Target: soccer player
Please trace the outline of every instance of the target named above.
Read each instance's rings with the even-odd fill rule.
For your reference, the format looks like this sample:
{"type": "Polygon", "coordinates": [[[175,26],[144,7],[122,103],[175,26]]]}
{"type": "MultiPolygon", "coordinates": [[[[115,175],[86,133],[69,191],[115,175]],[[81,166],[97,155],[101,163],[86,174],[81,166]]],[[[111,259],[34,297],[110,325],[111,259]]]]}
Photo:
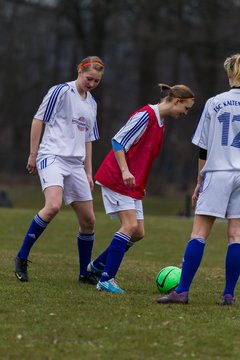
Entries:
{"type": "Polygon", "coordinates": [[[45,199],[45,205],[35,216],[26,234],[20,249],[15,259],[15,275],[21,281],[28,281],[28,258],[31,248],[61,208],[63,197],[66,205],[71,205],[76,214],[79,225],[79,231],[77,237],[80,266],[79,281],[93,284],[97,283],[96,277],[87,271],[87,266],[90,261],[94,238],[94,226],[95,220],[91,192],[93,188],[92,171],[92,141],[99,139],[96,117],[97,105],[90,91],[98,86],[104,72],[104,64],[98,56],[89,56],[81,61],[77,68],[78,74],[76,81],[67,82],[52,87],[44,98],[32,122],[30,138],[30,152],[26,168],[31,175],[38,173],[45,199]],[[43,127],[44,127],[43,137],[40,143],[43,127]]]}
{"type": "Polygon", "coordinates": [[[225,60],[224,65],[231,90],[219,94],[207,100],[192,141],[196,145],[200,148],[199,155],[199,171],[197,184],[192,197],[192,203],[196,206],[193,227],[190,239],[186,247],[184,257],[180,283],[176,290],[165,296],[160,298],[156,301],[161,304],[170,303],[187,303],[189,290],[195,274],[201,262],[206,241],[216,218],[228,218],[227,234],[228,238],[228,246],[225,265],[225,287],[222,294],[221,305],[234,305],[234,290],[238,280],[240,272],[240,161],[240,54],[235,54],[225,60]]]}
{"type": "Polygon", "coordinates": [[[113,148],[102,163],[96,174],[95,179],[101,186],[103,201],[106,213],[113,217],[118,217],[120,221],[121,225],[119,229],[114,235],[110,244],[99,257],[89,264],[88,270],[100,278],[96,289],[109,292],[118,293],[125,292],[118,285],[115,280],[116,275],[126,251],[137,241],[143,238],[144,234],[144,220],[142,203],[142,199],[145,193],[145,189],[151,168],[155,159],[160,152],[163,144],[163,139],[165,124],[165,118],[169,116],[173,118],[177,118],[188,113],[194,102],[194,94],[186,85],[176,85],[171,87],[164,84],[159,84],[162,90],[167,90],[167,95],[160,103],[153,105],[147,105],[134,113],[124,127],[113,137],[112,142],[113,148]]]}

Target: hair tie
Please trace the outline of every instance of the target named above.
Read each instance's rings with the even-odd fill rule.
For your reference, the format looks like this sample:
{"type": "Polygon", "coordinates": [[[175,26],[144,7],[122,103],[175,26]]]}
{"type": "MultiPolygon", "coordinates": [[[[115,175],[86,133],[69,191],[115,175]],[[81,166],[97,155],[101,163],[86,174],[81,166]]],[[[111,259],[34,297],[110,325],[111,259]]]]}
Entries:
{"type": "Polygon", "coordinates": [[[97,61],[91,61],[93,62],[88,62],[80,65],[80,68],[82,68],[89,65],[96,64],[102,66],[103,67],[105,66],[101,63],[97,61]]]}

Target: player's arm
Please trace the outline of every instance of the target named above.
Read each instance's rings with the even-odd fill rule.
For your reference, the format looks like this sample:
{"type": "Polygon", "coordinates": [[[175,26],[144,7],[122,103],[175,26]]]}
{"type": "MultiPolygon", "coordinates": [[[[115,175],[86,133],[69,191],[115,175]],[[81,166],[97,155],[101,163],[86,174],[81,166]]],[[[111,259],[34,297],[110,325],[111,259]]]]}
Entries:
{"type": "Polygon", "coordinates": [[[115,140],[113,138],[112,143],[114,152],[117,162],[122,174],[122,178],[125,185],[135,186],[135,178],[131,173],[129,170],[126,160],[124,148],[115,140]]]}
{"type": "Polygon", "coordinates": [[[113,148],[116,159],[122,174],[122,178],[125,185],[135,186],[135,178],[133,174],[129,170],[126,159],[125,154],[131,147],[134,144],[138,141],[146,129],[149,118],[148,114],[144,111],[135,113],[119,131],[114,137],[112,141],[113,148]]]}
{"type": "Polygon", "coordinates": [[[43,127],[43,121],[38,119],[34,118],[32,122],[30,134],[30,153],[28,159],[27,165],[26,167],[29,173],[29,174],[34,175],[37,173],[36,164],[36,160],[40,141],[42,133],[43,127]]]}
{"type": "Polygon", "coordinates": [[[86,142],[85,145],[86,149],[85,166],[85,170],[89,183],[91,190],[93,190],[94,185],[92,177],[92,143],[90,142],[86,142]]]}
{"type": "Polygon", "coordinates": [[[207,150],[200,148],[199,151],[198,167],[198,171],[197,184],[193,193],[192,198],[192,205],[195,206],[199,195],[199,191],[203,181],[203,176],[201,175],[201,171],[203,168],[205,164],[207,155],[207,150]]]}

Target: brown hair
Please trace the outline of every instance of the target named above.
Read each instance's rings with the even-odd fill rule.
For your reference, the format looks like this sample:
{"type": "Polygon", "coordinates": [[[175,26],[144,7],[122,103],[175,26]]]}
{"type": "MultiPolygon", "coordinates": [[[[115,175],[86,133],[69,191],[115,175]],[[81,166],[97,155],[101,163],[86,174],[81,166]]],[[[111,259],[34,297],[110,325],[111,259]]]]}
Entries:
{"type": "Polygon", "coordinates": [[[174,98],[177,98],[182,101],[190,99],[194,99],[195,96],[191,89],[188,86],[184,85],[176,85],[172,86],[172,87],[166,84],[161,83],[157,85],[160,87],[161,91],[163,91],[167,90],[167,95],[165,98],[166,101],[171,101],[173,97],[174,98]]]}
{"type": "Polygon", "coordinates": [[[229,75],[232,81],[232,85],[235,86],[240,86],[240,53],[239,53],[232,55],[225,60],[224,63],[224,67],[227,72],[229,75]]]}
{"type": "Polygon", "coordinates": [[[102,60],[97,56],[89,56],[87,57],[81,61],[79,65],[77,67],[78,72],[80,69],[83,73],[84,72],[88,71],[91,67],[99,72],[103,73],[104,71],[104,64],[102,60]]]}

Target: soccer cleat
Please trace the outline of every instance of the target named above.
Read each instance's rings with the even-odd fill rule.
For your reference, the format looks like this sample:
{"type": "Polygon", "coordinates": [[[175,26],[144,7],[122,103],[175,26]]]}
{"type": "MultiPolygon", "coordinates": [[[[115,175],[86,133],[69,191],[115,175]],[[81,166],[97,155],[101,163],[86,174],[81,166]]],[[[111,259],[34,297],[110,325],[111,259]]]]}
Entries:
{"type": "Polygon", "coordinates": [[[102,281],[98,281],[97,286],[96,285],[97,290],[109,292],[116,293],[121,293],[125,292],[124,290],[120,288],[114,279],[114,278],[111,279],[106,281],[100,282],[102,281]]]}
{"type": "Polygon", "coordinates": [[[161,304],[167,304],[172,303],[187,304],[188,302],[188,292],[186,291],[178,294],[176,291],[171,291],[168,295],[161,297],[157,299],[157,302],[161,304]]]}
{"type": "Polygon", "coordinates": [[[29,260],[25,259],[22,259],[18,257],[16,257],[15,260],[15,274],[18,280],[22,281],[23,282],[27,282],[28,280],[28,274],[27,269],[29,260]]]}
{"type": "Polygon", "coordinates": [[[234,297],[232,295],[228,294],[224,295],[222,297],[221,305],[225,305],[229,306],[234,305],[234,297]]]}
{"type": "Polygon", "coordinates": [[[90,284],[92,285],[96,285],[98,282],[99,278],[95,275],[91,273],[89,273],[89,274],[85,276],[81,275],[79,275],[79,281],[82,283],[90,284]]]}
{"type": "Polygon", "coordinates": [[[101,278],[103,270],[101,270],[97,268],[93,265],[93,261],[89,263],[87,267],[87,271],[92,274],[93,274],[99,279],[101,278]]]}

